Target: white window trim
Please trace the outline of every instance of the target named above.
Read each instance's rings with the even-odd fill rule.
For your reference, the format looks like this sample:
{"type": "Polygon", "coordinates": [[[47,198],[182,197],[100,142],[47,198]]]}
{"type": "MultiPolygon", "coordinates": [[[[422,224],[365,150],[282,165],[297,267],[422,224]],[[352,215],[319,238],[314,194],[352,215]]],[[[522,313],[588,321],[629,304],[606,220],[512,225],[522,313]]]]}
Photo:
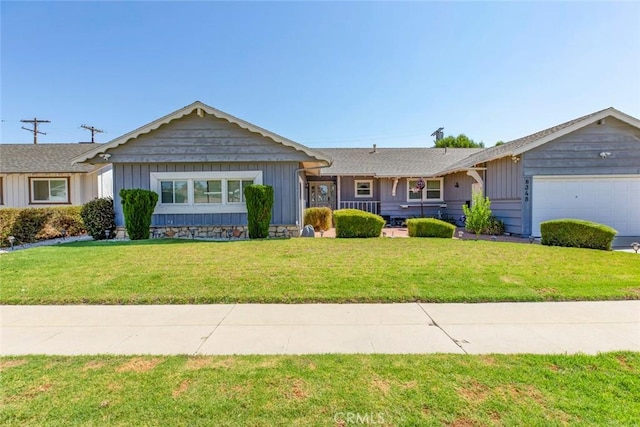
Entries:
{"type": "Polygon", "coordinates": [[[354,183],[354,197],[357,198],[372,198],[373,196],[373,180],[355,180],[354,183]],[[358,195],[358,184],[361,183],[368,183],[369,185],[369,194],[367,195],[358,195]]]}
{"type": "Polygon", "coordinates": [[[63,204],[71,204],[70,185],[70,178],[66,176],[62,176],[60,177],[29,177],[29,203],[32,204],[37,205],[44,204],[42,205],[63,204]],[[35,194],[34,181],[49,181],[49,198],[50,196],[50,180],[65,181],[65,186],[66,200],[62,201],[54,200],[48,200],[44,201],[40,200],[35,200],[35,194]]]}
{"type": "MultiPolygon", "coordinates": [[[[444,197],[443,178],[422,178],[425,180],[425,188],[422,190],[423,194],[423,202],[440,202],[444,201],[444,197]],[[440,185],[440,198],[436,199],[433,198],[429,199],[427,197],[427,189],[426,182],[429,181],[439,181],[440,185]]],[[[413,191],[414,187],[410,187],[409,182],[413,180],[417,180],[421,178],[407,178],[406,183],[407,181],[407,189],[406,196],[408,202],[421,202],[420,198],[415,199],[411,199],[410,195],[413,191]]]]}
{"type": "Polygon", "coordinates": [[[156,192],[160,197],[153,214],[188,214],[211,213],[247,213],[246,203],[226,203],[227,180],[252,180],[255,185],[262,185],[263,181],[263,175],[262,171],[257,171],[235,171],[213,172],[154,172],[150,173],[150,189],[156,192]],[[223,203],[218,204],[194,203],[193,196],[194,180],[223,180],[223,203]],[[161,191],[160,182],[165,180],[186,180],[188,183],[188,202],[185,204],[161,204],[161,191]]]}

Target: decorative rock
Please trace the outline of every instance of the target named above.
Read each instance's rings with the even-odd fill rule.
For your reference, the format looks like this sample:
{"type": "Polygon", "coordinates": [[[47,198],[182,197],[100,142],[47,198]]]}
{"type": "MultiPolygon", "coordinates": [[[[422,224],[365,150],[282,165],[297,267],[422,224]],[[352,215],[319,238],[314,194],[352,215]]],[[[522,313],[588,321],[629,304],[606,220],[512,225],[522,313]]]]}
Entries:
{"type": "Polygon", "coordinates": [[[303,228],[302,232],[301,237],[315,237],[315,232],[313,226],[309,225],[307,225],[303,228]]]}

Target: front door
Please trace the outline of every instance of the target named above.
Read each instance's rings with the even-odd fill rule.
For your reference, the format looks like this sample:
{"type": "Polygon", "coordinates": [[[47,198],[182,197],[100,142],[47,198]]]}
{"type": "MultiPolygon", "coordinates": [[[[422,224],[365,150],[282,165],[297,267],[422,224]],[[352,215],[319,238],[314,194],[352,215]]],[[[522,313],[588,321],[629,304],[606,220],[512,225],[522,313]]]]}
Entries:
{"type": "Polygon", "coordinates": [[[334,182],[325,182],[309,182],[309,207],[328,207],[334,211],[336,208],[336,186],[334,182]]]}

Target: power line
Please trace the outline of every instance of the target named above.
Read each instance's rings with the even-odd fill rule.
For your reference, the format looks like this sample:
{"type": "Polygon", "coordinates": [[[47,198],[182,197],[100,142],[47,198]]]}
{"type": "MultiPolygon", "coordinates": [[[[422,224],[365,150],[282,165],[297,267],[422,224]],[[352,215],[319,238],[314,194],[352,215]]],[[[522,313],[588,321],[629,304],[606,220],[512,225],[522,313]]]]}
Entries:
{"type": "Polygon", "coordinates": [[[104,133],[104,131],[96,128],[92,126],[89,126],[84,124],[80,127],[89,130],[91,133],[91,143],[95,143],[94,137],[95,135],[95,133],[104,133]]]}
{"type": "Polygon", "coordinates": [[[20,121],[24,123],[29,123],[33,124],[34,128],[32,129],[27,128],[23,126],[22,129],[26,130],[33,133],[34,137],[34,144],[37,144],[37,135],[40,134],[46,135],[46,133],[38,130],[38,124],[41,123],[52,123],[48,120],[40,120],[34,117],[34,119],[33,120],[29,120],[25,119],[21,120],[20,121]]]}

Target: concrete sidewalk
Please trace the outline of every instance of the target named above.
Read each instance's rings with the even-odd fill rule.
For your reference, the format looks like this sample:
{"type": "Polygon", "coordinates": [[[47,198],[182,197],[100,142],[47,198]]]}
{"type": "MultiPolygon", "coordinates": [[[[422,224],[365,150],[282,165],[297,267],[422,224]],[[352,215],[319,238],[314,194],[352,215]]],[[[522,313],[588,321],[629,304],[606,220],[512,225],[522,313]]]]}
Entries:
{"type": "Polygon", "coordinates": [[[357,353],[574,353],[581,352],[590,354],[618,350],[640,351],[640,301],[611,302],[508,303],[478,304],[302,304],[295,305],[241,304],[150,306],[0,306],[0,355],[40,354],[63,355],[98,354],[270,354],[357,353]]]}

